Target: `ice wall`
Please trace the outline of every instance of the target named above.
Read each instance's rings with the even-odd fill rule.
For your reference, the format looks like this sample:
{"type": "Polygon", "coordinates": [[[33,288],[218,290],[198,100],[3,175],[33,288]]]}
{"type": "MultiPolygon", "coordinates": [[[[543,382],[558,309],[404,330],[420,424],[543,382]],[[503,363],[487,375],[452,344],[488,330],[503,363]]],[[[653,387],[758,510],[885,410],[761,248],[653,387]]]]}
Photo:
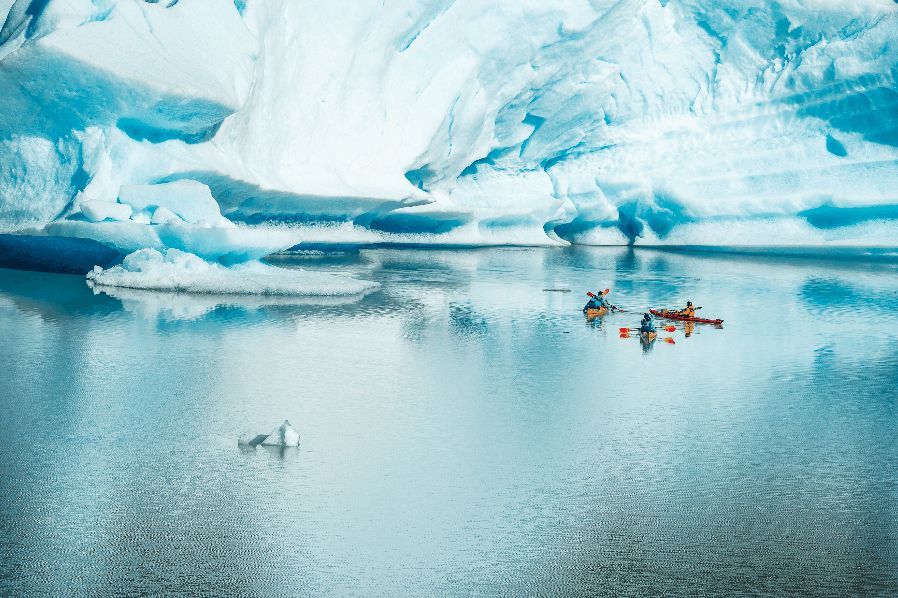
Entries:
{"type": "MultiPolygon", "coordinates": [[[[129,252],[140,247],[176,248],[228,263],[252,258],[308,237],[467,243],[833,244],[895,245],[898,222],[898,4],[889,0],[698,1],[694,0],[396,0],[301,1],[0,0],[0,232],[44,227],[52,234],[95,238],[129,252]],[[222,221],[175,221],[156,204],[127,199],[138,189],[183,180],[206,186],[222,221]],[[300,230],[299,238],[267,227],[274,223],[300,230]]],[[[169,193],[165,206],[201,201],[198,195],[169,193]]]]}

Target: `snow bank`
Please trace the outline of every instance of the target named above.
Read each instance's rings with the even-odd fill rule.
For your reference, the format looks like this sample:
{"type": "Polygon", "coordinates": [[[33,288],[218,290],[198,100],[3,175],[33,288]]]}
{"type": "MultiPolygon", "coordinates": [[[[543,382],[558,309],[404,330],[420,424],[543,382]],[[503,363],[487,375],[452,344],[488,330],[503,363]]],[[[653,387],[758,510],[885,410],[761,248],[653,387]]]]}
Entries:
{"type": "Polygon", "coordinates": [[[364,294],[378,287],[377,283],[362,281],[343,276],[274,267],[258,262],[248,262],[228,267],[205,261],[195,255],[175,249],[168,249],[163,252],[152,249],[142,249],[127,256],[121,265],[106,269],[97,267],[87,275],[89,283],[97,286],[207,294],[249,294],[295,296],[335,296],[364,294]]]}

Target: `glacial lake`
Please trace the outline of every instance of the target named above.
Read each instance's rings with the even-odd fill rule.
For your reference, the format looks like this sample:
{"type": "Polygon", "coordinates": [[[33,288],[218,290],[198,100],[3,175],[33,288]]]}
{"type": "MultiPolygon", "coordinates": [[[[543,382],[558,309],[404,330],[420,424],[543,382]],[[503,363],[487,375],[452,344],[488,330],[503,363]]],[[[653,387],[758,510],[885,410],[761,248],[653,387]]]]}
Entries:
{"type": "Polygon", "coordinates": [[[403,249],[304,254],[274,259],[276,265],[343,272],[382,283],[380,290],[357,301],[214,298],[115,290],[94,293],[80,276],[0,271],[0,595],[214,594],[219,595],[569,595],[775,593],[895,595],[898,591],[898,272],[895,261],[735,255],[618,248],[403,249]],[[618,334],[650,306],[679,306],[691,300],[725,324],[664,333],[651,346],[618,334]],[[267,432],[288,418],[302,436],[298,449],[237,447],[241,432],[267,432]],[[636,311],[589,320],[581,313],[586,291],[608,288],[613,304],[636,311]]]}

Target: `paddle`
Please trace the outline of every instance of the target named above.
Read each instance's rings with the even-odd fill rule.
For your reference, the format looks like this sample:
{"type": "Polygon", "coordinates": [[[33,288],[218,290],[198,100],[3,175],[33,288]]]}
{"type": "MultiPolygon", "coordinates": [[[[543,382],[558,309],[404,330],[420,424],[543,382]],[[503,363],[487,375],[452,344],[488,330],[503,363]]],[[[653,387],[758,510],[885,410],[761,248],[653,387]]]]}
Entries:
{"type": "MultiPolygon", "coordinates": [[[[601,298],[588,290],[586,293],[589,297],[594,298],[601,298]]],[[[602,293],[602,297],[603,297],[609,293],[610,293],[610,288],[606,288],[602,293]]]]}
{"type": "MultiPolygon", "coordinates": [[[[665,343],[672,344],[676,344],[674,339],[671,337],[665,337],[662,339],[665,343]]],[[[620,338],[631,338],[631,337],[628,331],[626,332],[621,331],[623,332],[620,333],[620,338]]]]}
{"type": "MultiPolygon", "coordinates": [[[[621,327],[623,328],[619,328],[619,332],[623,333],[631,331],[640,331],[640,328],[625,328],[621,327]]],[[[673,326],[663,326],[658,329],[670,332],[675,332],[676,328],[673,326]]]]}

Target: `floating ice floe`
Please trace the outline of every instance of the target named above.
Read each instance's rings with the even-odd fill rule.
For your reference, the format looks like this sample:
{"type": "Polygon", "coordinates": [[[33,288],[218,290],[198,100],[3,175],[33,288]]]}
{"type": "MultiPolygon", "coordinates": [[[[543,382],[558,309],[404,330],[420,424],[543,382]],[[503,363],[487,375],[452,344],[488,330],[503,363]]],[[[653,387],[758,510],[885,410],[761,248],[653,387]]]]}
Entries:
{"type": "Polygon", "coordinates": [[[287,419],[282,424],[273,430],[268,434],[245,433],[240,436],[238,440],[239,445],[255,447],[261,445],[265,446],[296,447],[299,443],[299,435],[291,425],[287,419]]]}
{"type": "Polygon", "coordinates": [[[281,425],[274,429],[262,443],[265,446],[284,446],[289,447],[298,446],[299,442],[299,434],[293,429],[288,420],[285,420],[281,425]]]}
{"type": "Polygon", "coordinates": [[[107,269],[96,267],[86,275],[91,285],[138,289],[220,295],[245,294],[294,296],[337,296],[360,295],[378,288],[377,283],[327,273],[275,267],[257,261],[243,263],[227,267],[217,263],[208,262],[193,254],[174,249],[160,250],[146,248],[128,255],[121,264],[107,269]]]}

